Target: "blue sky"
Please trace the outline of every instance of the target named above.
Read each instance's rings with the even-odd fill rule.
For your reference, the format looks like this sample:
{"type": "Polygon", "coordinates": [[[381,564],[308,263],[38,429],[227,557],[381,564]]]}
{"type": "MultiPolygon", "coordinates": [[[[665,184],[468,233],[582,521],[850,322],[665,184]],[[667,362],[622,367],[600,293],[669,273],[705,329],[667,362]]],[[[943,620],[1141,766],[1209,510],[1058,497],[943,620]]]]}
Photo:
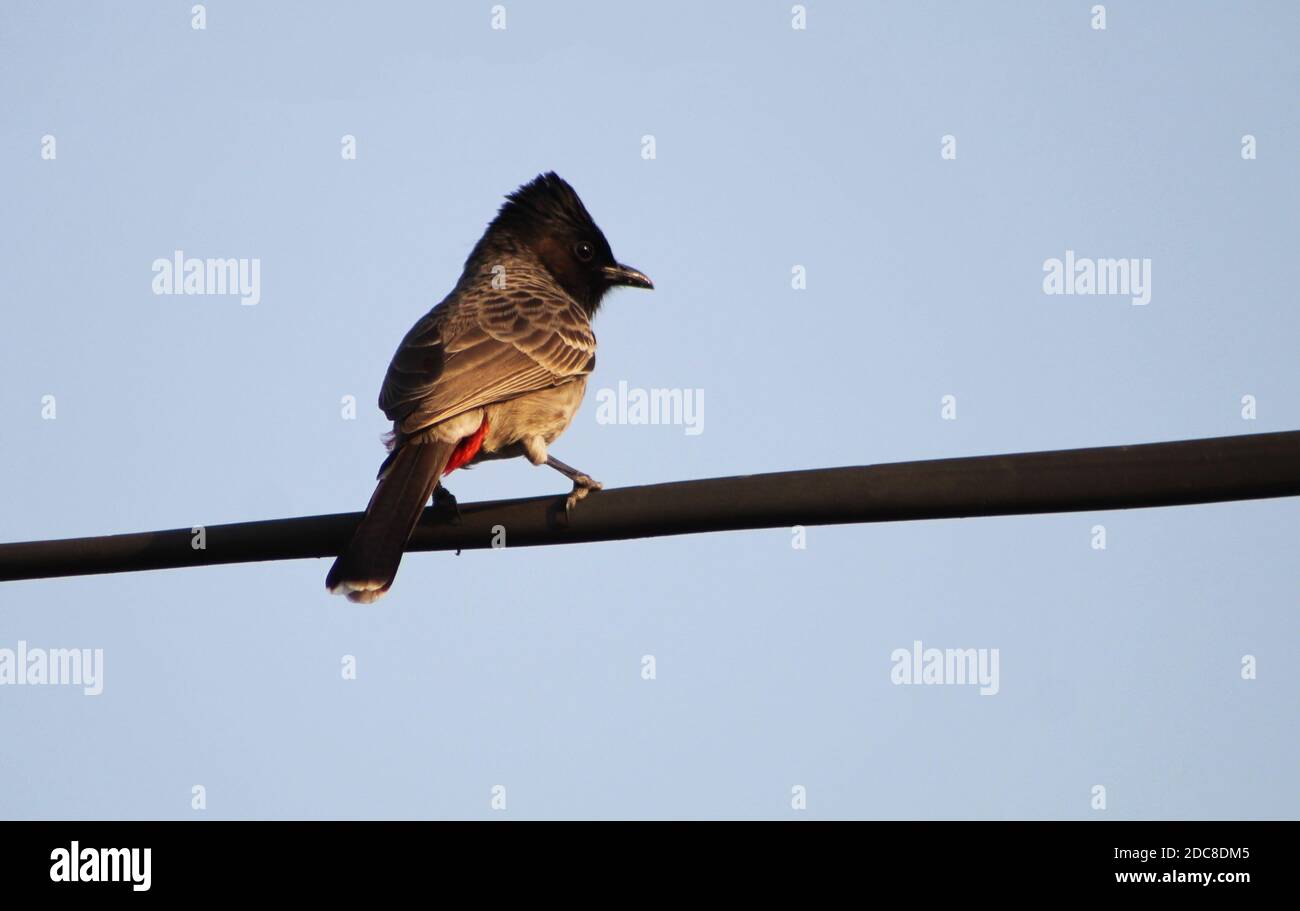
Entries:
{"type": "MultiPolygon", "coordinates": [[[[611,486],[826,466],[1297,429],[1295,234],[1299,7],[1109,2],[1105,31],[1092,28],[1088,3],[809,3],[806,30],[791,29],[791,3],[506,3],[506,29],[491,28],[491,4],[207,4],[205,29],[192,29],[190,4],[5,4],[0,21],[0,541],[35,540],[358,510],[369,497],[386,424],[374,403],[387,361],[406,329],[444,295],[504,193],[548,168],[573,183],[621,258],[653,277],[655,292],[616,291],[595,322],[601,354],[583,411],[551,451],[611,486]],[[151,263],[174,254],[260,260],[260,298],[153,294],[151,263]],[[1070,250],[1080,257],[1150,259],[1152,297],[1045,295],[1043,263],[1070,250]],[[704,429],[598,423],[595,391],[619,386],[704,391],[704,429]]],[[[104,690],[0,685],[0,818],[1293,818],[1300,815],[1295,545],[1300,503],[1280,500],[1155,510],[810,529],[802,550],[786,529],[580,546],[408,556],[390,596],[364,609],[324,593],[324,559],[0,584],[0,648],[103,648],[104,690]],[[920,640],[926,647],[999,650],[1000,690],[892,684],[890,653],[920,640]],[[357,679],[342,680],[342,656],[355,656],[357,679]]],[[[563,492],[563,477],[522,463],[500,463],[448,479],[462,501],[563,492]]]]}

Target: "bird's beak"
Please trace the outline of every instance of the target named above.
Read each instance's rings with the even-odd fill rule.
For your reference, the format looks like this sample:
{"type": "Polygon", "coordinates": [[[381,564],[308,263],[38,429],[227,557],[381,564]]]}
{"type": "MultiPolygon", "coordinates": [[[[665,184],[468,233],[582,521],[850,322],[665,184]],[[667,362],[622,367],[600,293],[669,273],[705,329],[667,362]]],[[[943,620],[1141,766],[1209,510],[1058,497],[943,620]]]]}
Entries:
{"type": "Polygon", "coordinates": [[[649,289],[655,288],[652,281],[643,273],[638,270],[622,264],[604,267],[603,272],[607,280],[613,285],[617,285],[649,289]]]}

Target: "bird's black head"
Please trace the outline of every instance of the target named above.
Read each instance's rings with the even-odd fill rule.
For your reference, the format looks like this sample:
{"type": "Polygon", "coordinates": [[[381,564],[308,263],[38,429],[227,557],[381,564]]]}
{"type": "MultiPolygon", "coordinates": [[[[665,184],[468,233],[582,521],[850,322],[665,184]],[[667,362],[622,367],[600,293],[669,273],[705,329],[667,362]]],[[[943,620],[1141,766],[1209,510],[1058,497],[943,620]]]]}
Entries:
{"type": "Polygon", "coordinates": [[[639,271],[617,262],[606,239],[571,186],[553,172],[547,172],[511,193],[487,231],[507,233],[534,253],[557,282],[590,313],[594,313],[605,293],[615,286],[653,288],[652,281],[639,271]]]}

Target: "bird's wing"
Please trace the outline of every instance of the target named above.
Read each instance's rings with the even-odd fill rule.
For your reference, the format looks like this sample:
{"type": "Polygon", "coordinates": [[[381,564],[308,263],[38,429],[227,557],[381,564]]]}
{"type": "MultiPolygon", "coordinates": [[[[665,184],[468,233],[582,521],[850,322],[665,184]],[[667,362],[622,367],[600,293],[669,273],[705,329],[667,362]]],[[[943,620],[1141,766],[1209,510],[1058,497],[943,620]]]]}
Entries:
{"type": "Polygon", "coordinates": [[[381,392],[379,405],[401,433],[409,434],[469,410],[553,386],[594,370],[596,341],[586,314],[576,302],[560,291],[533,288],[516,290],[458,290],[415,325],[402,342],[389,367],[381,392]]]}

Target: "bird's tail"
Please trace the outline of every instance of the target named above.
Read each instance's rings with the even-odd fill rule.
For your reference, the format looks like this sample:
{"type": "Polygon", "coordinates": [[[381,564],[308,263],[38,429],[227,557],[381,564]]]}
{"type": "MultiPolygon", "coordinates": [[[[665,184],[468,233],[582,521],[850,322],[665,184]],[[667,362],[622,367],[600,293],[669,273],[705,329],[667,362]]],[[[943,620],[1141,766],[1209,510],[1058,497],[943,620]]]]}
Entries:
{"type": "Polygon", "coordinates": [[[337,558],[327,576],[326,587],[331,593],[346,594],[349,600],[366,604],[375,601],[388,591],[395,577],[406,545],[455,448],[454,443],[430,442],[421,444],[407,443],[396,450],[386,463],[386,468],[347,549],[337,558]]]}

